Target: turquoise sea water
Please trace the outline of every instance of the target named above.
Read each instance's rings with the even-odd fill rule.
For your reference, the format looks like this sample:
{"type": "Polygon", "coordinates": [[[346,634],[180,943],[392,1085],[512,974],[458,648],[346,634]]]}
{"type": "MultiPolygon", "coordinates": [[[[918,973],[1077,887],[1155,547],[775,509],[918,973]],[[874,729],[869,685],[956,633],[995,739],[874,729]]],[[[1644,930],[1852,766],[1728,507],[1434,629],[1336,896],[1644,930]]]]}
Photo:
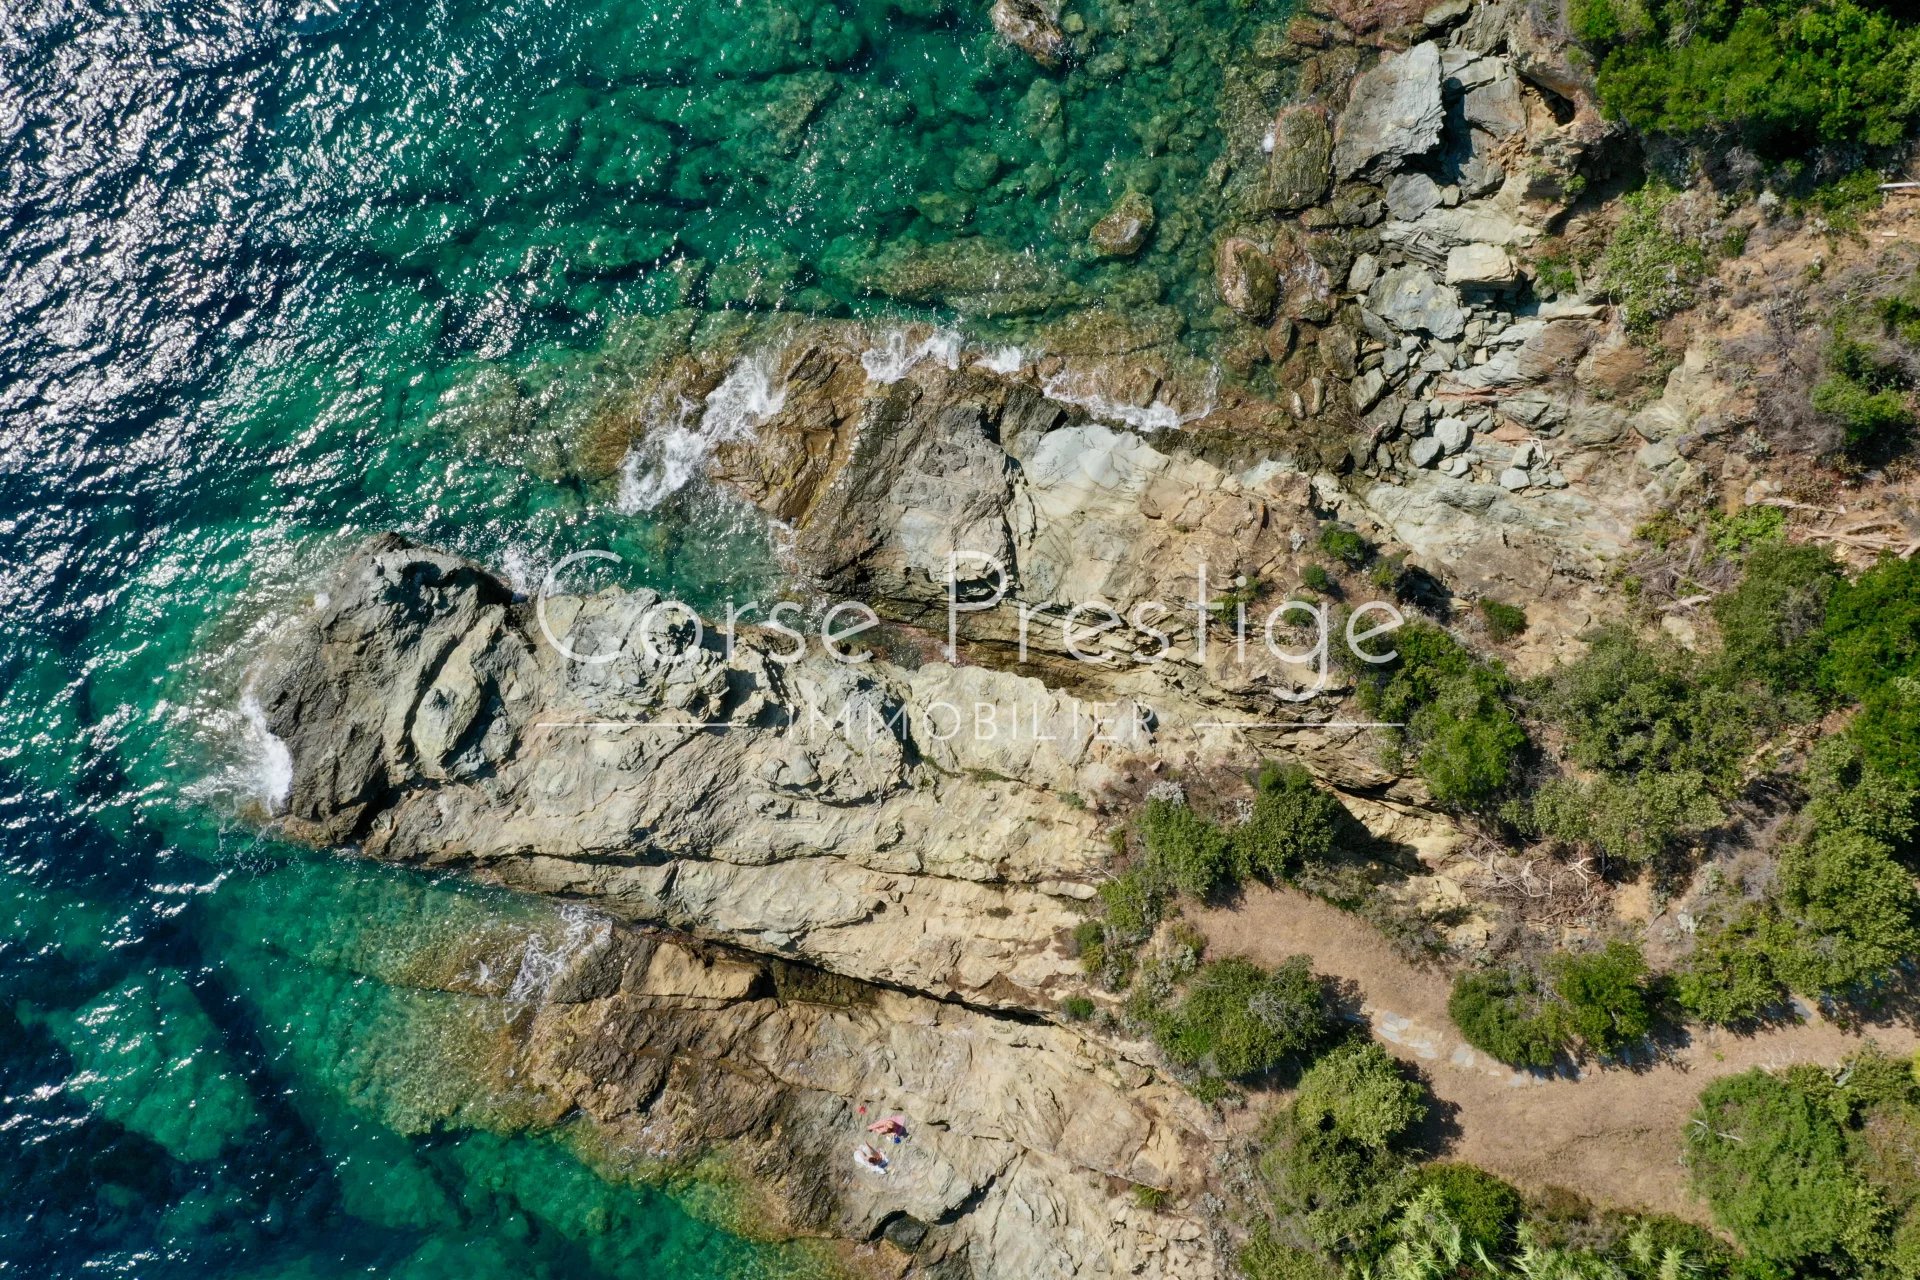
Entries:
{"type": "Polygon", "coordinates": [[[1223,62],[1285,13],[1213,0],[1114,0],[1069,8],[1081,50],[1071,69],[1050,75],[992,39],[984,3],[937,0],[302,0],[25,0],[0,7],[0,895],[0,1275],[757,1277],[790,1273],[805,1260],[729,1236],[667,1194],[593,1175],[537,1106],[510,1106],[449,1065],[506,1035],[524,963],[560,944],[569,922],[552,907],[274,846],[244,820],[271,764],[243,715],[243,674],[264,630],[354,538],[389,527],[477,556],[526,584],[566,551],[605,545],[696,604],[775,573],[764,530],[725,499],[689,488],[644,516],[623,511],[610,483],[579,481],[567,454],[591,424],[628,420],[640,354],[664,327],[713,329],[768,308],[1006,326],[1092,300],[1161,307],[1193,336],[1213,322],[1195,267],[1211,242],[1223,62]],[[1140,262],[1102,265],[1083,252],[1085,228],[1129,185],[1154,193],[1162,224],[1140,262]]]}

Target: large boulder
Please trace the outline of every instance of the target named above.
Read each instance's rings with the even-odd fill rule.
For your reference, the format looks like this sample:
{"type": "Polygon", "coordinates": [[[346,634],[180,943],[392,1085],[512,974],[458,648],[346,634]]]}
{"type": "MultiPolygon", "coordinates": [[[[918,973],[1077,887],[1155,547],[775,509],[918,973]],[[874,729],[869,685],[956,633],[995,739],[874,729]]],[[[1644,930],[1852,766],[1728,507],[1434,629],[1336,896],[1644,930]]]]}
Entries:
{"type": "Polygon", "coordinates": [[[1061,64],[1067,52],[1067,40],[1052,9],[1038,0],[995,0],[989,18],[999,36],[1027,53],[1044,67],[1053,68],[1061,64]]]}
{"type": "Polygon", "coordinates": [[[1274,121],[1267,177],[1267,205],[1275,211],[1288,212],[1304,209],[1319,202],[1328,190],[1334,137],[1325,110],[1316,104],[1301,104],[1285,108],[1274,121]]]}
{"type": "Polygon", "coordinates": [[[1399,168],[1409,159],[1426,155],[1439,144],[1444,121],[1440,49],[1428,41],[1386,59],[1356,79],[1348,106],[1340,118],[1333,155],[1334,169],[1337,177],[1380,176],[1399,168]]]}
{"type": "Polygon", "coordinates": [[[1218,290],[1223,301],[1234,311],[1251,320],[1262,321],[1271,313],[1277,296],[1277,275],[1273,264],[1259,246],[1249,239],[1235,236],[1222,241],[1218,252],[1216,277],[1218,290]]]}
{"type": "Polygon", "coordinates": [[[1421,266],[1409,264],[1389,270],[1376,282],[1369,295],[1369,305],[1372,311],[1403,332],[1423,332],[1447,341],[1459,338],[1464,332],[1468,316],[1456,290],[1438,282],[1421,266]]]}
{"type": "Polygon", "coordinates": [[[1519,277],[1513,259],[1501,246],[1489,244],[1468,244],[1454,247],[1449,251],[1446,266],[1446,285],[1508,285],[1519,277]]]}

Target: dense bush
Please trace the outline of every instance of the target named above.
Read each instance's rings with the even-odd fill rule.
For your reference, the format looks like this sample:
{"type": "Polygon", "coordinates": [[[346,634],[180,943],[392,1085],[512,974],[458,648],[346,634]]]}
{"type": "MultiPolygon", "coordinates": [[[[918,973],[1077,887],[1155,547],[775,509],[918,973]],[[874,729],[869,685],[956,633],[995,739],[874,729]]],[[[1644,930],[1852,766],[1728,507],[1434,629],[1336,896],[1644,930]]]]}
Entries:
{"type": "Polygon", "coordinates": [[[1230,833],[1234,867],[1240,877],[1256,876],[1273,884],[1310,864],[1327,861],[1335,850],[1345,813],[1339,801],[1316,783],[1306,769],[1293,765],[1263,767],[1256,781],[1256,794],[1247,820],[1230,833]]]}
{"type": "Polygon", "coordinates": [[[1829,601],[1840,578],[1839,569],[1830,553],[1820,546],[1774,543],[1756,548],[1748,559],[1740,585],[1714,599],[1711,609],[1722,636],[1722,666],[1729,676],[1760,680],[1777,692],[1801,691],[1814,685],[1826,648],[1826,620],[1829,601]]]}
{"type": "Polygon", "coordinates": [[[1494,800],[1511,782],[1526,742],[1525,732],[1504,698],[1510,684],[1500,667],[1480,661],[1446,631],[1429,623],[1411,623],[1394,632],[1395,662],[1361,672],[1360,700],[1364,709],[1379,720],[1404,724],[1402,740],[1415,753],[1419,770],[1439,805],[1460,809],[1479,808],[1494,800]]]}
{"type": "Polygon", "coordinates": [[[1449,1014],[1469,1044],[1499,1060],[1517,1066],[1550,1067],[1567,1042],[1568,1027],[1563,1009],[1545,994],[1531,974],[1507,969],[1480,973],[1463,973],[1456,978],[1448,1007],[1449,1014]]]}
{"type": "Polygon", "coordinates": [[[1608,858],[1634,866],[1650,862],[1722,823],[1725,815],[1703,776],[1695,770],[1683,769],[1670,772],[1648,771],[1622,778],[1604,775],[1586,782],[1564,777],[1547,782],[1534,793],[1525,809],[1509,809],[1530,831],[1565,844],[1596,850],[1608,858]]]}
{"type": "Polygon", "coordinates": [[[1627,327],[1644,333],[1660,321],[1691,305],[1699,278],[1710,264],[1708,254],[1697,242],[1670,226],[1668,212],[1678,194],[1673,188],[1654,183],[1623,197],[1621,218],[1597,264],[1596,278],[1619,308],[1627,327]]]}
{"type": "Polygon", "coordinates": [[[1233,874],[1233,847],[1228,835],[1215,824],[1195,813],[1184,801],[1158,797],[1149,799],[1138,820],[1138,829],[1147,854],[1146,868],[1151,876],[1183,894],[1206,900],[1230,882],[1233,874]]]}
{"type": "Polygon", "coordinates": [[[1920,31],[1894,17],[1895,7],[1839,0],[1572,0],[1569,9],[1575,35],[1599,61],[1598,86],[1604,107],[1644,132],[1668,135],[1734,133],[1770,155],[1786,159],[1813,145],[1886,146],[1899,142],[1920,109],[1914,78],[1920,61],[1920,31]]]}
{"type": "Polygon", "coordinates": [[[1373,1040],[1358,1040],[1343,1044],[1319,1058],[1303,1076],[1294,1103],[1295,1120],[1305,1127],[1325,1130],[1368,1147],[1384,1148],[1400,1139],[1423,1120],[1428,1110],[1424,1086],[1406,1077],[1397,1061],[1373,1040]]]}
{"type": "Polygon", "coordinates": [[[1914,682],[1920,675],[1920,562],[1886,555],[1874,568],[1834,590],[1827,621],[1828,649],[1821,673],[1827,686],[1862,707],[1849,730],[1865,761],[1884,775],[1911,786],[1920,786],[1920,686],[1914,682]]]}
{"type": "Polygon", "coordinates": [[[1757,1070],[1716,1082],[1705,1090],[1687,1138],[1689,1163],[1695,1182],[1721,1222],[1750,1253],[1793,1274],[1869,1275],[1913,1273],[1895,1265],[1920,1226],[1914,1208],[1920,1201],[1920,1167],[1913,1158],[1913,1140],[1920,1135],[1920,1086],[1904,1063],[1869,1050],[1832,1074],[1808,1065],[1773,1074],[1757,1070]]]}
{"type": "Polygon", "coordinates": [[[1540,686],[1540,708],[1567,731],[1569,757],[1579,765],[1615,773],[1692,770],[1714,785],[1732,784],[1751,747],[1761,708],[1750,694],[1709,681],[1701,661],[1664,636],[1645,638],[1616,625],[1594,633],[1586,656],[1557,670],[1540,686]]]}
{"type": "Polygon", "coordinates": [[[1915,811],[1920,788],[1891,776],[1863,761],[1858,744],[1845,736],[1823,740],[1812,752],[1806,775],[1808,799],[1804,814],[1809,827],[1817,831],[1853,830],[1886,845],[1897,854],[1908,849],[1920,817],[1915,811]]]}
{"type": "Polygon", "coordinates": [[[1617,938],[1600,951],[1581,955],[1560,954],[1549,963],[1556,993],[1566,1010],[1566,1024],[1592,1051],[1611,1054],[1647,1036],[1653,1022],[1647,987],[1648,967],[1638,948],[1617,938]]]}
{"type": "Polygon", "coordinates": [[[1780,867],[1780,906],[1787,919],[1795,926],[1795,945],[1775,958],[1780,975],[1792,989],[1811,994],[1851,994],[1884,982],[1904,959],[1920,952],[1920,900],[1911,874],[1894,860],[1889,846],[1859,832],[1840,830],[1819,835],[1787,850],[1780,867]]]}
{"type": "Polygon", "coordinates": [[[1331,1026],[1322,981],[1311,972],[1310,958],[1298,955],[1271,972],[1236,956],[1201,965],[1176,1003],[1149,1015],[1155,1038],[1170,1058],[1183,1066],[1196,1067],[1223,1078],[1238,1079],[1259,1075],[1309,1050],[1326,1038],[1331,1026]]]}

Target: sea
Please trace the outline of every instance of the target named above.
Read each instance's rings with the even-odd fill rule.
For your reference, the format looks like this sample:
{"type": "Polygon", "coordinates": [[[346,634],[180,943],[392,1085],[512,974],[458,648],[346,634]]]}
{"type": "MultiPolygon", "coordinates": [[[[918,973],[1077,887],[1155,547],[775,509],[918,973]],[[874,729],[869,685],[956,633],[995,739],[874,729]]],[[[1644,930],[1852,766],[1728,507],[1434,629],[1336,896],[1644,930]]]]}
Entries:
{"type": "Polygon", "coordinates": [[[1066,0],[1072,58],[1049,70],[994,36],[985,0],[7,0],[0,4],[0,1276],[798,1278],[822,1273],[818,1250],[760,1239],[699,1176],[653,1179],[591,1150],[566,1123],[493,1094],[460,1065],[541,997],[540,976],[580,931],[578,910],[275,840],[260,823],[286,788],[288,763],[247,692],[254,665],[356,540],[389,529],[478,559],[526,591],[572,551],[614,549],[628,578],[702,605],[781,578],[776,529],[698,477],[697,449],[777,390],[734,379],[742,395],[669,420],[639,392],[664,343],[742,342],[771,321],[828,317],[871,325],[881,350],[912,358],[903,329],[1004,354],[1079,307],[1120,306],[1199,343],[1220,320],[1204,284],[1228,145],[1221,103],[1271,99],[1282,4],[1257,0],[1066,0]],[[1150,193],[1160,217],[1151,246],[1123,263],[1090,254],[1087,227],[1128,190],[1150,193]]]}

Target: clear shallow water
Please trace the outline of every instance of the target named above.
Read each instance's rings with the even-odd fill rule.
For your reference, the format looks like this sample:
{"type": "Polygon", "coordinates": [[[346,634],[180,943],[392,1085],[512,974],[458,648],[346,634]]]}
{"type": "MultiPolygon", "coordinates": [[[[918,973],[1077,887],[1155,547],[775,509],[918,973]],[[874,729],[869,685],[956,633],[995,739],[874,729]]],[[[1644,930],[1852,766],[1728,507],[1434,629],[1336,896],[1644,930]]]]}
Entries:
{"type": "MultiPolygon", "coordinates": [[[[569,458],[581,438],[634,417],[638,374],[659,333],[771,306],[834,315],[905,311],[977,327],[1084,300],[1163,306],[1195,335],[1211,323],[1192,268],[1206,250],[1221,52],[1285,13],[1204,1],[1088,4],[1089,58],[1057,77],[993,42],[982,4],[921,0],[270,2],[28,0],[0,7],[0,859],[0,1275],[766,1277],[805,1263],[725,1234],[657,1191],[596,1177],[558,1132],[451,1066],[501,1034],[505,974],[569,926],[552,908],[263,844],[235,815],[268,785],[272,763],[243,716],[242,674],[264,630],[354,538],[388,527],[469,553],[530,584],[562,553],[611,545],[649,580],[699,604],[775,572],[761,526],[716,496],[685,489],[638,516],[615,478],[586,484],[569,458]],[[1156,191],[1162,228],[1138,265],[1097,264],[1080,250],[1086,227],[1129,183],[1156,191]]],[[[664,492],[659,476],[627,474],[628,494],[664,492]]]]}

